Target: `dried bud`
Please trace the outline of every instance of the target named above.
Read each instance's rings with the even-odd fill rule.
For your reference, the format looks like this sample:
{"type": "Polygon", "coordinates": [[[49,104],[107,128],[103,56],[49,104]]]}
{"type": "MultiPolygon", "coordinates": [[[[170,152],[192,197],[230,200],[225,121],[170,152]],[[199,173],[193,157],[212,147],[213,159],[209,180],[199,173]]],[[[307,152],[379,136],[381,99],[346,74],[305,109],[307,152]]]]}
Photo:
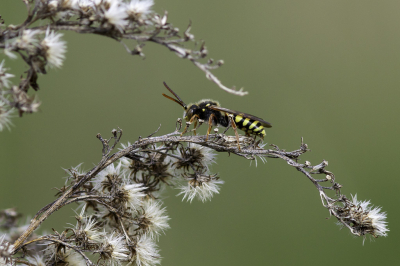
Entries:
{"type": "Polygon", "coordinates": [[[146,55],[143,52],[143,48],[142,50],[143,45],[137,45],[131,52],[132,55],[139,55],[143,57],[146,55]]]}
{"type": "Polygon", "coordinates": [[[200,56],[201,58],[205,58],[208,54],[208,50],[206,49],[202,49],[201,52],[200,56]]]}
{"type": "Polygon", "coordinates": [[[41,103],[38,100],[34,95],[30,96],[23,90],[21,89],[17,86],[13,86],[10,92],[11,92],[13,99],[13,104],[19,107],[20,112],[26,112],[28,113],[37,112],[41,103]]]}

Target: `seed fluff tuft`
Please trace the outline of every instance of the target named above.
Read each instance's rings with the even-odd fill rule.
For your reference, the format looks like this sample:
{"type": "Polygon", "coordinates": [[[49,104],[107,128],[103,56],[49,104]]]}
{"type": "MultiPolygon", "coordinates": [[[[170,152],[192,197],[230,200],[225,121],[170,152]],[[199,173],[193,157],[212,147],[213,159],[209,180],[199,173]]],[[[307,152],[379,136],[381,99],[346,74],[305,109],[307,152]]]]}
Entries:
{"type": "Polygon", "coordinates": [[[136,252],[135,256],[132,257],[131,263],[135,262],[137,266],[149,266],[156,265],[161,263],[161,258],[159,254],[159,251],[155,242],[152,238],[145,234],[141,236],[140,236],[135,246],[135,250],[136,252]]]}
{"type": "Polygon", "coordinates": [[[224,181],[220,180],[216,174],[212,175],[194,174],[188,175],[186,174],[184,178],[188,183],[181,185],[178,189],[182,190],[177,196],[183,194],[184,196],[182,200],[186,200],[191,202],[196,197],[203,202],[211,199],[214,193],[220,194],[219,193],[220,188],[219,185],[224,183],[224,181]]]}
{"type": "Polygon", "coordinates": [[[66,43],[60,38],[64,35],[60,33],[56,34],[54,31],[50,31],[49,27],[46,32],[46,36],[45,37],[41,43],[41,45],[45,52],[45,56],[47,60],[48,64],[51,68],[60,68],[62,65],[65,57],[66,47],[66,43]]]}
{"type": "Polygon", "coordinates": [[[166,214],[166,207],[162,208],[162,201],[158,200],[149,199],[144,202],[142,213],[138,217],[138,223],[139,227],[143,230],[152,238],[156,238],[167,229],[171,227],[167,224],[170,219],[166,214]]]}

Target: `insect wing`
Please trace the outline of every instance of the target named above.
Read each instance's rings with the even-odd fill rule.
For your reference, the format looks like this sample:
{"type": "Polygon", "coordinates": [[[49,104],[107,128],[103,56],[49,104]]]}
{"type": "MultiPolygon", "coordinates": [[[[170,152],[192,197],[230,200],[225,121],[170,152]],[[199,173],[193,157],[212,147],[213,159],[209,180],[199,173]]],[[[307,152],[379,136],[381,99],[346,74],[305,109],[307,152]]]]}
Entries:
{"type": "Polygon", "coordinates": [[[231,114],[237,115],[256,121],[260,122],[262,126],[269,128],[273,126],[268,122],[258,117],[245,113],[228,109],[227,108],[219,107],[212,105],[213,106],[209,106],[209,108],[214,110],[223,112],[231,114]]]}

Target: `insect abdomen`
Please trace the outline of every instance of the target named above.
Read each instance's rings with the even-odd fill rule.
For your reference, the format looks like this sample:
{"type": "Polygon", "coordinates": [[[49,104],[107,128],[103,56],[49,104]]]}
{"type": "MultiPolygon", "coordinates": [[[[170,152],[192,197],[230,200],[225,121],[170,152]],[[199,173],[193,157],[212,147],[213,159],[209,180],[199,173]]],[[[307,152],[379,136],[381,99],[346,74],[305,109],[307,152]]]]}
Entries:
{"type": "Polygon", "coordinates": [[[263,137],[266,135],[264,127],[263,127],[259,121],[257,121],[247,118],[245,118],[239,115],[234,115],[234,121],[238,128],[244,131],[249,134],[258,135],[262,136],[263,137]]]}

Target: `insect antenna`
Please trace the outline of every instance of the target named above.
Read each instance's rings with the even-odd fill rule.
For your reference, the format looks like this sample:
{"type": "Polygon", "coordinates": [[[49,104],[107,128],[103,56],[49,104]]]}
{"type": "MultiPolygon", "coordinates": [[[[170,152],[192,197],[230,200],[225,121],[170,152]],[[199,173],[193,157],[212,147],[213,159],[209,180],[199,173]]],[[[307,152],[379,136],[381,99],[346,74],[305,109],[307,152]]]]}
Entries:
{"type": "Polygon", "coordinates": [[[175,99],[163,93],[162,95],[167,98],[177,103],[182,106],[186,111],[187,107],[187,106],[174,91],[170,88],[169,87],[165,82],[163,82],[164,86],[178,99],[175,99]]]}

